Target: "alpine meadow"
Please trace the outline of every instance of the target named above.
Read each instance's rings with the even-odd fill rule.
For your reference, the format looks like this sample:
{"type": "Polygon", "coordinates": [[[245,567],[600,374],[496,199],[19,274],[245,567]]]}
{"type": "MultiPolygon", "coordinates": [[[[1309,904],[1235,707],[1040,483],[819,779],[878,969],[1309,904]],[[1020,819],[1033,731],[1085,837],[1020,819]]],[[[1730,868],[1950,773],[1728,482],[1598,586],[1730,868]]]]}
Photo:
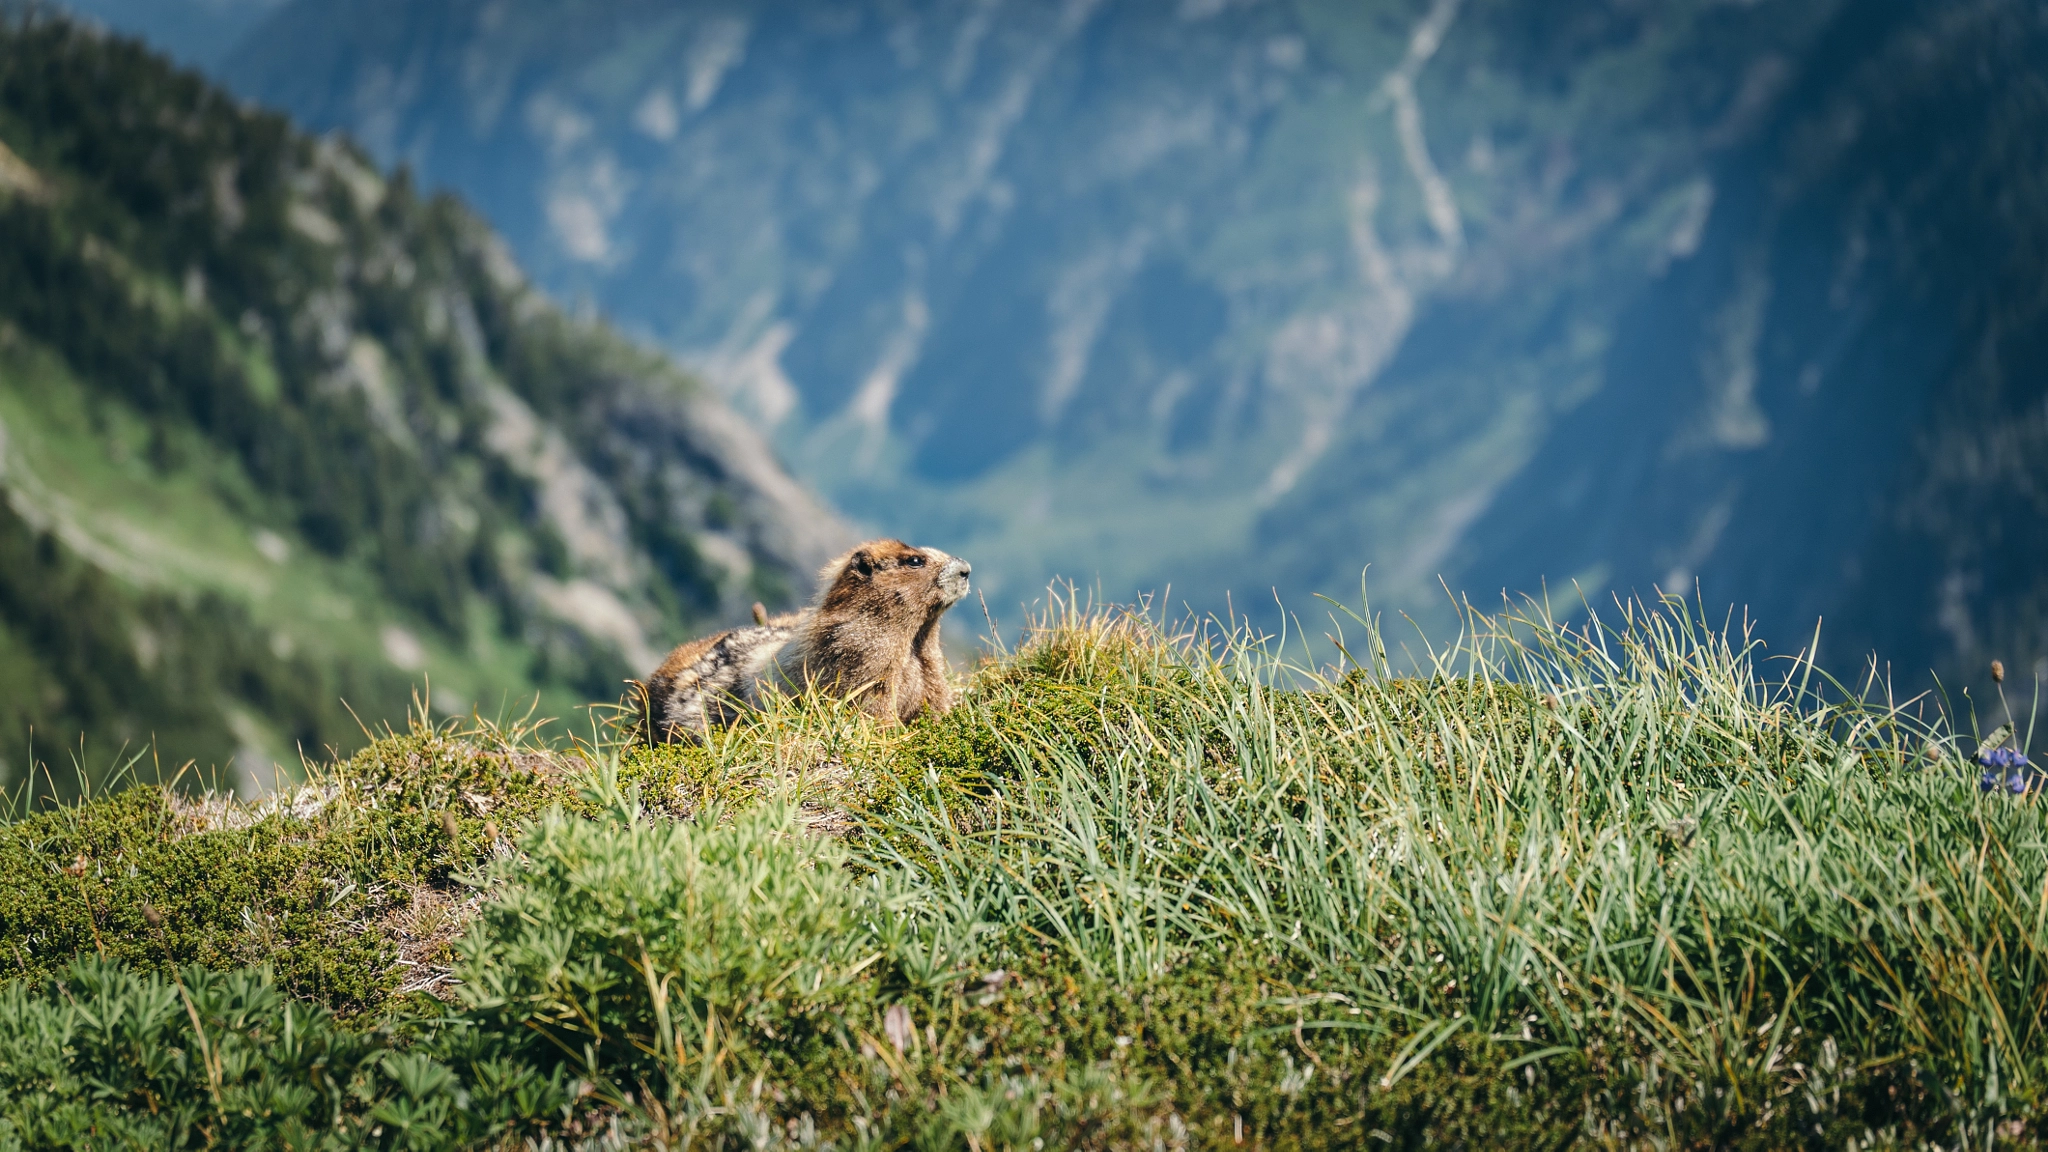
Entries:
{"type": "Polygon", "coordinates": [[[1385,4],[1354,20],[1317,1],[1065,4],[1054,41],[1027,36],[1053,5],[574,5],[206,0],[186,35],[229,81],[269,89],[321,136],[78,15],[0,0],[0,1152],[139,1149],[466,1150],[1901,1149],[2040,1148],[2048,1121],[2048,775],[2039,766],[2045,380],[2039,367],[2048,183],[2047,19],[2023,4],[1587,5],[1561,31],[1503,1],[1385,4]],[[917,690],[885,707],[837,680],[705,684],[687,644],[748,619],[764,652],[843,624],[917,690]],[[1256,67],[1217,69],[1217,144],[1169,190],[1115,117],[1201,85],[1146,69],[1242,41],[1256,67]],[[1106,295],[1058,416],[1041,421],[1019,315],[1092,244],[1106,295]],[[1381,253],[1383,280],[1330,289],[1313,220],[1272,215],[1292,157],[1312,156],[1354,228],[1326,251],[1381,253]],[[605,203],[589,260],[539,246],[509,174],[532,162],[605,203]],[[1345,398],[1250,369],[1274,332],[1352,358],[1358,321],[1391,341],[1345,398]],[[1109,582],[1188,569],[1189,595],[1054,582],[1028,605],[998,596],[1092,538],[1118,551],[1109,582]],[[1549,179],[1541,211],[1474,197],[1426,148],[1450,123],[1474,141],[1464,169],[1549,179]],[[1445,61],[1489,101],[1526,110],[1525,132],[1421,113],[1445,61]],[[1366,123],[1440,183],[1365,201],[1402,182],[1317,134],[1366,123]],[[1010,170],[1097,130],[1140,151],[1112,196],[1111,164],[1010,170]],[[995,141],[971,193],[930,176],[967,137],[995,141]],[[880,96],[817,113],[791,78],[822,59],[824,80],[880,96]],[[896,244],[924,222],[925,195],[964,198],[941,243],[896,244]],[[1328,435],[1279,492],[1251,487],[1300,446],[1301,418],[1328,435]],[[1267,279],[1221,277],[1231,254],[1271,248],[1267,279]],[[942,58],[934,30],[980,21],[971,48],[942,58]],[[1110,251],[1131,188],[1144,244],[1110,251]],[[1740,586],[1778,612],[1766,622],[1713,596],[1740,586]],[[1044,109],[1112,109],[1065,137],[1044,109]],[[1394,563],[1356,567],[1338,539],[1388,547],[1394,563]],[[502,83],[496,120],[447,110],[502,83]],[[822,199],[812,162],[866,175],[822,199]],[[692,80],[645,94],[672,54],[692,80]],[[555,134],[525,155],[499,130],[555,134]],[[861,165],[886,136],[901,167],[861,165]]]}
{"type": "Polygon", "coordinates": [[[2033,1144],[2048,1056],[2042,1032],[2048,866],[2033,792],[1981,786],[1977,738],[1873,703],[1847,703],[1804,663],[1772,671],[1675,602],[1574,628],[1525,610],[1469,617],[1457,643],[1425,653],[1429,676],[1389,676],[1380,632],[1359,617],[1322,675],[1245,636],[1168,630],[1146,615],[1063,605],[981,666],[945,716],[889,728],[844,702],[784,696],[700,746],[645,747],[627,725],[563,747],[524,729],[419,721],[258,805],[143,788],[31,815],[5,828],[0,912],[19,973],[0,1001],[1,1134],[15,1147],[1361,1147],[1980,1147],[2033,1144]]]}

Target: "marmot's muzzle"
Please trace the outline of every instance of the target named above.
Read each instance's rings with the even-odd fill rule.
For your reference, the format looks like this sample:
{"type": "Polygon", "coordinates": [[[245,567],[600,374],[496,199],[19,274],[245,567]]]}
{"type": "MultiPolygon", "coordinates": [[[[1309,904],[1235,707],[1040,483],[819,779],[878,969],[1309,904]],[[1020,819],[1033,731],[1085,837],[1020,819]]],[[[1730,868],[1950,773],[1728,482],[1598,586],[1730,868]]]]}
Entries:
{"type": "Polygon", "coordinates": [[[948,605],[958,601],[966,596],[970,587],[971,565],[962,558],[948,556],[940,571],[938,582],[938,587],[948,605]]]}

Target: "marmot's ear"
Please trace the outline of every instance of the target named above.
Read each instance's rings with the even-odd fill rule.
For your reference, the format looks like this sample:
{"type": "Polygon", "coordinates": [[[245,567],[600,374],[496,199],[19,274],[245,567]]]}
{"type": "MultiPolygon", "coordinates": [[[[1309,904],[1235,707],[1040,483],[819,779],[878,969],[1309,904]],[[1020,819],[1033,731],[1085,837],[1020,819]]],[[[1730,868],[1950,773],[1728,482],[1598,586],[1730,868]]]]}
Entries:
{"type": "Polygon", "coordinates": [[[863,548],[855,551],[848,560],[848,570],[864,578],[871,576],[876,566],[872,554],[867,549],[863,548]]]}

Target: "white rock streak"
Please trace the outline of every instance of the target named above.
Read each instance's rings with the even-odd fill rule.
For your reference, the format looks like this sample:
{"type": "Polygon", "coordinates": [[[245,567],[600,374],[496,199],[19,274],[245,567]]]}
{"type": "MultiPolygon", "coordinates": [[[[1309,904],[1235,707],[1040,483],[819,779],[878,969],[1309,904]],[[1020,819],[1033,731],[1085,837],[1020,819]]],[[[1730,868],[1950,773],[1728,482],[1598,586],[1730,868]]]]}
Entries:
{"type": "Polygon", "coordinates": [[[595,126],[590,118],[551,93],[541,93],[527,103],[526,117],[529,130],[542,141],[548,151],[550,174],[543,207],[553,238],[563,252],[577,262],[602,265],[614,261],[619,254],[611,233],[611,225],[624,206],[632,182],[610,150],[594,145],[595,126]]]}
{"type": "Polygon", "coordinates": [[[728,74],[744,57],[750,27],[744,22],[730,17],[710,21],[692,44],[684,60],[686,76],[685,107],[690,112],[700,111],[710,104],[728,74]]]}
{"type": "Polygon", "coordinates": [[[1445,246],[1454,250],[1463,244],[1461,221],[1450,188],[1433,163],[1424,134],[1420,105],[1414,90],[1414,79],[1439,48],[1462,0],[1437,0],[1411,36],[1409,47],[1400,65],[1383,81],[1382,88],[1394,105],[1394,119],[1405,162],[1422,193],[1428,218],[1445,246]]]}
{"type": "Polygon", "coordinates": [[[559,429],[542,421],[526,402],[496,377],[485,356],[481,330],[468,298],[452,292],[442,304],[462,355],[466,383],[488,408],[491,419],[483,437],[486,447],[535,486],[537,510],[559,538],[580,576],[561,582],[536,574],[530,586],[535,597],[548,612],[591,636],[611,642],[635,666],[651,667],[657,654],[648,643],[642,624],[614,590],[628,588],[638,577],[626,516],[609,489],[582,461],[559,429]]]}
{"type": "Polygon", "coordinates": [[[1339,422],[1354,395],[1369,384],[1393,356],[1413,323],[1419,296],[1450,272],[1464,243],[1461,220],[1451,191],[1429,154],[1414,80],[1442,44],[1461,0],[1436,0],[1412,34],[1402,59],[1379,85],[1389,101],[1405,167],[1421,192],[1425,214],[1438,240],[1434,250],[1404,251],[1396,261],[1378,236],[1374,218],[1381,197],[1377,178],[1368,171],[1349,196],[1349,234],[1362,291],[1343,305],[1295,318],[1276,332],[1268,347],[1266,374],[1271,385],[1300,402],[1304,423],[1301,441],[1274,466],[1261,490],[1261,501],[1268,504],[1292,489],[1332,443],[1339,422]]]}
{"type": "Polygon", "coordinates": [[[749,342],[698,356],[695,369],[718,386],[738,408],[759,420],[763,427],[775,428],[795,410],[799,401],[799,393],[779,361],[796,332],[793,324],[783,319],[771,323],[749,342]]]}
{"type": "Polygon", "coordinates": [[[904,298],[902,317],[896,330],[892,333],[875,365],[864,379],[847,410],[853,419],[868,429],[871,443],[877,442],[886,432],[888,417],[902,377],[914,364],[921,349],[930,318],[928,306],[921,293],[913,290],[904,298]]]}
{"type": "Polygon", "coordinates": [[[584,465],[557,427],[542,423],[524,401],[505,386],[493,383],[486,388],[483,396],[492,417],[484,438],[486,446],[513,468],[535,484],[538,509],[561,540],[576,567],[597,576],[613,587],[626,587],[633,578],[632,553],[625,515],[602,482],[584,465]]]}
{"type": "Polygon", "coordinates": [[[653,668],[660,661],[660,653],[648,644],[641,624],[613,591],[590,580],[580,578],[559,582],[544,576],[535,576],[532,585],[535,596],[550,614],[571,624],[586,635],[612,643],[634,668],[653,668]]]}
{"type": "Polygon", "coordinates": [[[1661,591],[1668,594],[1686,595],[1692,591],[1698,570],[1709,559],[1732,518],[1737,493],[1731,490],[1725,493],[1704,512],[1687,542],[1680,551],[1659,585],[1661,591]]]}
{"type": "Polygon", "coordinates": [[[35,169],[22,160],[0,140],[0,190],[22,195],[34,201],[41,202],[50,195],[49,186],[35,169]]]}
{"type": "Polygon", "coordinates": [[[1041,402],[1041,416],[1048,425],[1055,422],[1083,380],[1092,350],[1119,290],[1136,271],[1147,249],[1147,236],[1136,232],[1112,250],[1096,252],[1062,271],[1049,296],[1047,306],[1051,326],[1050,365],[1041,402]]]}
{"type": "MultiPolygon", "coordinates": [[[[1100,0],[1068,0],[1061,10],[1052,34],[1038,39],[1022,65],[1007,77],[996,99],[982,111],[979,126],[972,132],[960,175],[939,189],[934,197],[933,215],[940,238],[949,238],[957,230],[968,204],[987,190],[1010,133],[1027,108],[1039,78],[1065,44],[1081,30],[1100,0]]],[[[978,44],[983,33],[977,33],[973,42],[978,44]]]]}
{"type": "Polygon", "coordinates": [[[1772,286],[1762,254],[1752,254],[1743,261],[1736,291],[1712,320],[1712,337],[1699,355],[1700,372],[1711,393],[1706,433],[1717,448],[1740,450],[1760,447],[1770,438],[1770,423],[1755,395],[1758,376],[1757,352],[1772,286]]]}
{"type": "Polygon", "coordinates": [[[1390,587],[1414,588],[1429,580],[1441,570],[1440,566],[1461,538],[1464,532],[1492,503],[1493,490],[1490,485],[1455,495],[1434,509],[1431,520],[1422,534],[1395,557],[1388,570],[1390,587]]]}
{"type": "Polygon", "coordinates": [[[978,0],[958,29],[942,75],[942,83],[946,92],[956,94],[961,90],[972,73],[981,44],[990,29],[999,0],[978,0]]]}
{"type": "Polygon", "coordinates": [[[680,117],[673,99],[666,88],[658,87],[648,93],[635,110],[632,121],[635,127],[650,138],[665,142],[674,138],[680,125],[680,117]]]}
{"type": "Polygon", "coordinates": [[[321,381],[323,388],[336,393],[356,392],[363,398],[372,422],[387,438],[410,451],[418,451],[418,445],[406,417],[403,404],[384,346],[370,337],[358,335],[351,338],[341,364],[321,381]]]}
{"type": "Polygon", "coordinates": [[[576,168],[558,171],[545,203],[545,213],[558,245],[573,259],[583,263],[606,264],[618,254],[610,233],[611,223],[625,204],[626,182],[615,159],[607,152],[576,168]]]}
{"type": "Polygon", "coordinates": [[[1400,280],[1372,222],[1379,198],[1378,182],[1368,174],[1351,193],[1349,234],[1365,292],[1343,306],[1298,317],[1281,328],[1268,347],[1266,377],[1276,388],[1297,398],[1303,409],[1304,429],[1300,442],[1274,467],[1260,493],[1267,503],[1292,489],[1307,468],[1329,448],[1338,421],[1353,395],[1379,373],[1394,353],[1414,319],[1415,295],[1400,280]]]}
{"type": "Polygon", "coordinates": [[[418,671],[428,664],[428,655],[424,646],[413,633],[396,624],[385,624],[379,632],[380,646],[388,661],[403,671],[418,671]]]}
{"type": "Polygon", "coordinates": [[[558,429],[542,423],[525,402],[500,383],[491,382],[483,391],[493,419],[485,435],[485,445],[535,485],[538,509],[563,544],[576,567],[601,579],[603,584],[583,577],[560,582],[539,575],[533,576],[532,591],[545,609],[588,635],[611,642],[637,667],[652,667],[656,656],[639,622],[613,589],[626,587],[635,577],[625,515],[609,492],[576,455],[558,429]]]}

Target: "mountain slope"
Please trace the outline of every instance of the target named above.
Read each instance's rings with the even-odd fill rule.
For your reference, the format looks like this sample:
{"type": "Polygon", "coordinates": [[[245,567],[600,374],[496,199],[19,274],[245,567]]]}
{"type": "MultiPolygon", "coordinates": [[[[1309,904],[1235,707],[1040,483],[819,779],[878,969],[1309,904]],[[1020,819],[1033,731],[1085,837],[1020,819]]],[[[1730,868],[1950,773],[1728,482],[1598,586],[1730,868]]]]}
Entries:
{"type": "MultiPolygon", "coordinates": [[[[1947,471],[1915,440],[1934,411],[1978,410],[1957,435],[1982,436],[2032,395],[1951,372],[1977,323],[1953,308],[2030,291],[2043,267],[2026,248],[1985,253],[1964,202],[2028,217],[2041,25],[2027,4],[1411,3],[915,3],[859,6],[357,0],[287,5],[223,66],[235,85],[474,195],[550,287],[587,297],[700,364],[747,409],[775,422],[799,469],[855,514],[975,557],[1000,606],[1060,572],[1121,595],[1167,585],[1206,609],[1320,592],[1352,596],[1368,562],[1383,603],[1423,612],[1452,588],[1647,592],[1660,585],[1750,607],[1782,649],[1804,641],[1817,615],[1845,617],[1841,657],[1875,646],[1904,669],[1977,667],[1986,651],[2029,662],[2048,652],[2029,599],[2042,585],[2020,544],[1913,573],[1884,562],[1934,474],[1950,475],[1946,504],[2003,500],[1987,473],[1947,471]],[[1961,587],[1978,641],[1941,625],[1961,587]],[[1938,286],[1913,261],[1964,244],[1938,286]]],[[[2044,534],[2042,512],[2012,504],[2001,540],[2044,534]]]]}
{"type": "Polygon", "coordinates": [[[17,781],[28,763],[30,726],[44,761],[89,731],[88,767],[154,733],[165,765],[245,758],[244,783],[296,747],[354,746],[365,724],[403,715],[412,685],[430,680],[438,710],[495,709],[539,694],[556,715],[585,700],[607,700],[688,629],[743,615],[751,598],[787,604],[841,537],[837,523],[788,478],[744,422],[664,361],[590,322],[563,317],[527,284],[498,239],[453,199],[421,196],[335,141],[310,139],[128,43],[32,14],[0,24],[0,479],[0,546],[11,558],[0,581],[0,678],[17,688],[0,707],[0,753],[17,781]]]}
{"type": "MultiPolygon", "coordinates": [[[[1607,385],[1560,417],[1515,479],[1520,497],[1493,501],[1445,558],[1445,568],[1469,588],[1527,587],[1531,575],[1576,576],[1594,588],[1698,590],[1709,605],[1743,601],[1768,611],[1781,643],[1798,623],[1825,619],[1821,654],[1845,673],[1874,649],[1910,684],[1930,665],[1980,683],[1991,658],[2032,665],[2048,657],[2048,439],[2048,374],[2043,374],[2048,234],[2048,29],[2031,10],[2012,4],[1863,4],[1810,46],[1790,87],[1750,140],[1715,165],[1714,207],[1693,250],[1624,310],[1598,368],[1607,385]]],[[[1468,317],[1447,311],[1436,321],[1438,350],[1391,366],[1386,382],[1448,363],[1477,373],[1497,366],[1468,317]]],[[[1322,511],[1312,501],[1357,481],[1334,466],[1299,504],[1271,512],[1260,536],[1279,548],[1322,511]]]]}

